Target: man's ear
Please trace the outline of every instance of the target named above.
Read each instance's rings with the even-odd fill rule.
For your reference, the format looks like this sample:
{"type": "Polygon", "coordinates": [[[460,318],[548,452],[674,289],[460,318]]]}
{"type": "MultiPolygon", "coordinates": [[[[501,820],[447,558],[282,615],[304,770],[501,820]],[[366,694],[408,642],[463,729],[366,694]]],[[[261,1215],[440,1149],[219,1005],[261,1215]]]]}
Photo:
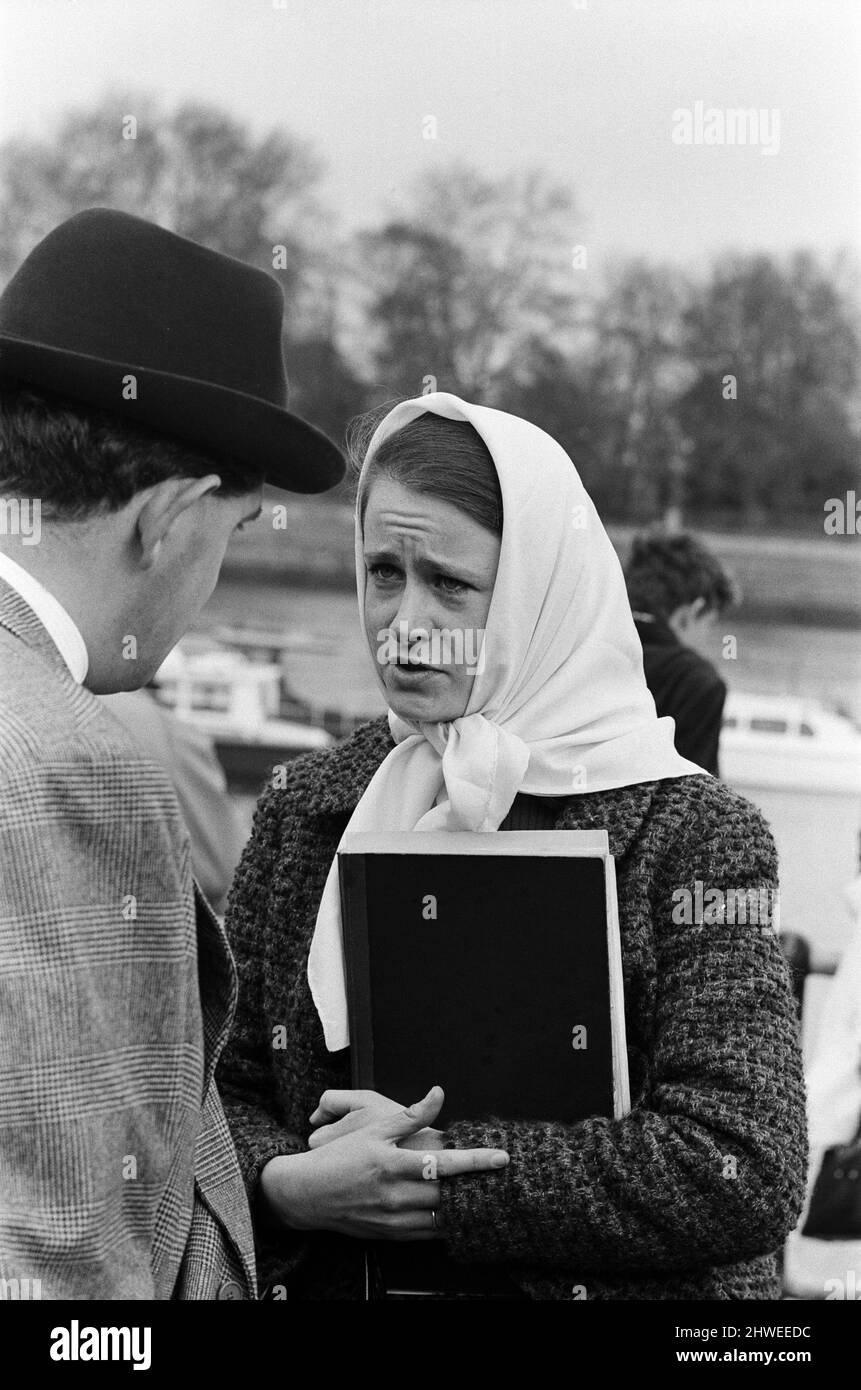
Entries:
{"type": "Polygon", "coordinates": [[[690,620],[694,620],[703,616],[708,606],[706,598],[701,595],[693,600],[688,609],[690,620]]]}
{"type": "Polygon", "coordinates": [[[690,623],[695,615],[695,601],[692,603],[679,605],[667,618],[668,625],[677,637],[684,638],[690,623]]]}
{"type": "Polygon", "coordinates": [[[140,563],[142,568],[150,568],[157,560],[162,543],[180,516],[189,508],[222,485],[219,475],[211,474],[200,478],[176,478],[165,480],[148,489],[138,514],[136,526],[140,547],[140,563]]]}

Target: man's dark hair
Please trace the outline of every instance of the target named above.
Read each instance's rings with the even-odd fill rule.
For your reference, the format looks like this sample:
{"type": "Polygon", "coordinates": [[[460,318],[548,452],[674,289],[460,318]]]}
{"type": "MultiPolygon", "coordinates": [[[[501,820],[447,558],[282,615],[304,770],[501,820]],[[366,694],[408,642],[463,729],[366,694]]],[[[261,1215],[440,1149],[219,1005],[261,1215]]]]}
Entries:
{"type": "Polygon", "coordinates": [[[198,477],[217,472],[221,479],[220,495],[235,496],[251,491],[262,482],[263,476],[231,460],[197,452],[192,447],[137,425],[131,426],[116,415],[37,391],[0,382],[0,494],[40,499],[44,516],[70,521],[119,510],[138,492],[171,478],[198,477]]]}
{"type": "Polygon", "coordinates": [[[735,602],[737,597],[735,586],[717,559],[706,547],[689,535],[643,535],[633,537],[624,576],[632,609],[666,621],[676,609],[701,597],[705,599],[707,608],[720,612],[735,602]]]}

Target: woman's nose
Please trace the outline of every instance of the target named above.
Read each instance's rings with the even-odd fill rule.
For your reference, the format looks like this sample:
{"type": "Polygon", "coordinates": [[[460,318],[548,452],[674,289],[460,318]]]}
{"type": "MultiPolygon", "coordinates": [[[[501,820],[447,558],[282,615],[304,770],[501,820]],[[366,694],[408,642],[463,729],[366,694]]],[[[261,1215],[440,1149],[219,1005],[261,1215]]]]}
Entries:
{"type": "Polygon", "coordinates": [[[425,592],[407,587],[401,594],[399,604],[391,622],[392,630],[399,639],[404,636],[409,640],[418,640],[424,635],[429,636],[435,625],[433,606],[425,592]]]}

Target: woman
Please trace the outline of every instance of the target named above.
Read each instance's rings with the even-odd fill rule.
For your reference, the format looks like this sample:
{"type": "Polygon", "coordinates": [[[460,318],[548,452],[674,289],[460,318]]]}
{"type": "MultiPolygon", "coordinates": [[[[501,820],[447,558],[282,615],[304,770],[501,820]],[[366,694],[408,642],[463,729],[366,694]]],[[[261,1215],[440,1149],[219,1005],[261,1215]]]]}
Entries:
{"type": "Polygon", "coordinates": [[[803,1189],[805,1138],[803,1086],[794,1005],[778,941],[768,930],[728,920],[693,921],[678,905],[702,901],[705,890],[773,890],[777,864],[770,834],[757,810],[675,753],[672,722],[655,715],[618,561],[570,459],[548,435],[522,420],[439,393],[395,406],[376,429],[362,465],[357,494],[356,551],[359,601],[366,638],[390,712],[335,749],[290,763],[285,784],[265,791],[232,892],[227,919],[240,974],[240,1007],[220,1079],[258,1226],[265,1284],[298,1297],[362,1297],[362,1239],[438,1241],[458,1268],[481,1265],[487,1295],[545,1298],[771,1298],[778,1292],[775,1254],[797,1217],[803,1189]],[[432,1127],[442,1099],[437,1090],[406,1112],[385,1097],[349,1091],[349,1046],[334,855],[347,830],[606,828],[617,871],[632,1112],[621,1121],[597,1117],[577,1124],[456,1122],[442,1135],[432,1127]],[[429,660],[421,635],[447,629],[484,637],[480,661],[429,660]],[[463,1164],[421,1183],[412,1146],[463,1164]]]}

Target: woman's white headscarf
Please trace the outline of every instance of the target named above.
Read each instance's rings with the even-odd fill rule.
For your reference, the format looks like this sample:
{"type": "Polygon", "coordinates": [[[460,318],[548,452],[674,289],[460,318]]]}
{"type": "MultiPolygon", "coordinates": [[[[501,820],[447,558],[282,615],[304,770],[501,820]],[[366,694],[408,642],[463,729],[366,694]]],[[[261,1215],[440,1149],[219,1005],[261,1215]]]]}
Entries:
{"type": "MultiPolygon", "coordinates": [[[[477,672],[464,715],[450,722],[412,724],[389,710],[389,726],[396,744],[375,773],[349,821],[347,831],[498,830],[518,792],[555,797],[595,792],[643,782],[704,773],[674,750],[674,720],[658,717],[643,674],[642,655],[618,558],[570,458],[550,436],[523,419],[436,392],[394,406],[372,437],[359,479],[355,539],[359,611],[363,622],[366,575],[359,507],[370,460],[383,440],[425,412],[471,423],[486,444],[497,469],[503,503],[503,529],[497,574],[485,629],[483,669],[477,672]]],[[[309,955],[308,980],[330,1052],[349,1045],[337,865],[334,860],[325,886],[309,955]]]]}

